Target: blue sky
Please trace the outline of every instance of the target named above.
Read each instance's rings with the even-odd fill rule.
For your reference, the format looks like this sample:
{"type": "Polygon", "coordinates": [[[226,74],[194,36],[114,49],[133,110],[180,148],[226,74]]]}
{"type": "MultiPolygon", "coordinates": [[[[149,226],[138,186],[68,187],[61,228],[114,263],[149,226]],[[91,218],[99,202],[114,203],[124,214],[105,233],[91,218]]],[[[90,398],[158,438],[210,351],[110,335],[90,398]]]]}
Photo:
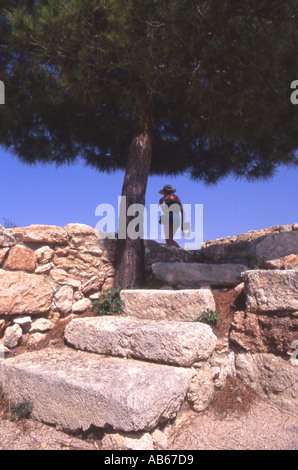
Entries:
{"type": "MultiPolygon", "coordinates": [[[[33,224],[45,224],[63,226],[69,223],[82,223],[95,227],[99,219],[95,215],[95,208],[102,203],[108,203],[117,208],[118,197],[121,193],[124,173],[103,174],[85,166],[82,161],[70,166],[55,167],[50,165],[28,166],[23,164],[14,156],[0,148],[0,168],[1,174],[0,197],[0,224],[4,216],[19,226],[27,226],[33,224]]],[[[253,183],[242,180],[237,181],[232,178],[226,178],[215,186],[206,186],[199,182],[193,182],[186,175],[174,178],[162,177],[150,177],[147,188],[146,205],[157,203],[160,197],[158,191],[166,184],[170,184],[177,189],[177,194],[184,204],[203,204],[203,241],[245,233],[250,230],[262,229],[275,225],[291,224],[298,221],[298,178],[298,169],[281,167],[272,179],[253,183]]],[[[183,241],[177,241],[183,246],[183,241]]]]}

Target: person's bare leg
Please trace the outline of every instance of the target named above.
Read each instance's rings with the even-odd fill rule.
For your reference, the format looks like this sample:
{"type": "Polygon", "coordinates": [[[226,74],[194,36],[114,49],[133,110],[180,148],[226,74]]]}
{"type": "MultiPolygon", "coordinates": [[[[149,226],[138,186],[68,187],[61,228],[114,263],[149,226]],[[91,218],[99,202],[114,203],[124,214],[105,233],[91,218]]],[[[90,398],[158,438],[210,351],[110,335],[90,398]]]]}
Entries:
{"type": "Polygon", "coordinates": [[[166,240],[166,244],[169,246],[174,246],[180,248],[179,244],[175,241],[173,239],[174,236],[173,225],[171,222],[169,225],[169,239],[166,240]]]}

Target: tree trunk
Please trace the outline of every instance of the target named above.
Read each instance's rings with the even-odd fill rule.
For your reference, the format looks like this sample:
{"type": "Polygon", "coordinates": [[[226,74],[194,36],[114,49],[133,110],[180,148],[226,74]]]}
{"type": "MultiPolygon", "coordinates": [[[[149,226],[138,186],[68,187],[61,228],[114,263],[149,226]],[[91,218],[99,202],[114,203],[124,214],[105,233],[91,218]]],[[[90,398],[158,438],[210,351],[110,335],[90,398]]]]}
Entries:
{"type": "MultiPolygon", "coordinates": [[[[148,178],[151,164],[153,133],[153,123],[151,111],[146,111],[139,120],[130,145],[126,170],[122,191],[122,194],[126,199],[125,203],[120,207],[120,219],[125,226],[120,227],[121,222],[119,222],[116,260],[115,266],[116,270],[115,279],[115,286],[124,288],[128,287],[137,288],[143,286],[145,269],[144,262],[144,241],[142,236],[132,240],[127,232],[128,224],[136,217],[132,216],[127,216],[127,209],[133,204],[141,204],[145,207],[145,198],[148,178]],[[120,231],[125,235],[124,239],[119,239],[120,231]]],[[[142,227],[139,227],[140,233],[142,232],[142,227]]]]}

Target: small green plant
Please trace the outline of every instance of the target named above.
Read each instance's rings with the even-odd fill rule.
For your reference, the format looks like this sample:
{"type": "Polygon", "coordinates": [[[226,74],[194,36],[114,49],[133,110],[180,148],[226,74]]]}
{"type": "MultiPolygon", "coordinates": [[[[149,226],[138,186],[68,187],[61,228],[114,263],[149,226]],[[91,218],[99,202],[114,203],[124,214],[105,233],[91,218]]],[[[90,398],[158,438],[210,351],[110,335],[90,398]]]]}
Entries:
{"type": "Polygon", "coordinates": [[[33,409],[33,405],[30,401],[26,400],[21,403],[13,407],[12,406],[11,413],[9,419],[12,421],[16,421],[21,419],[28,418],[31,414],[33,409]]]}
{"type": "Polygon", "coordinates": [[[219,316],[217,311],[214,311],[210,309],[208,309],[204,311],[202,315],[197,321],[207,324],[212,327],[213,326],[214,326],[218,323],[216,322],[221,322],[221,320],[219,316]]]}
{"type": "Polygon", "coordinates": [[[122,288],[110,288],[104,291],[103,291],[99,298],[93,301],[93,310],[95,314],[100,315],[109,315],[118,314],[122,312],[124,304],[120,296],[120,292],[122,288]]]}

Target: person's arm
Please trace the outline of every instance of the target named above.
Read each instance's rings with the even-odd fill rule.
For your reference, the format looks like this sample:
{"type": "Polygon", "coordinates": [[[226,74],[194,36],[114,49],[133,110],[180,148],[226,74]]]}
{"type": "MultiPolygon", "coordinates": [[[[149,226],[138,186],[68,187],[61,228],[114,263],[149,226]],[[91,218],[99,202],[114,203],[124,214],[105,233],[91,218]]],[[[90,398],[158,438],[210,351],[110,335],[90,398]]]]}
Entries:
{"type": "Polygon", "coordinates": [[[159,201],[159,202],[160,207],[163,203],[165,199],[165,196],[163,196],[159,201]]]}
{"type": "Polygon", "coordinates": [[[163,204],[165,200],[165,196],[163,196],[159,201],[159,205],[163,212],[164,213],[165,213],[163,204]]]}

